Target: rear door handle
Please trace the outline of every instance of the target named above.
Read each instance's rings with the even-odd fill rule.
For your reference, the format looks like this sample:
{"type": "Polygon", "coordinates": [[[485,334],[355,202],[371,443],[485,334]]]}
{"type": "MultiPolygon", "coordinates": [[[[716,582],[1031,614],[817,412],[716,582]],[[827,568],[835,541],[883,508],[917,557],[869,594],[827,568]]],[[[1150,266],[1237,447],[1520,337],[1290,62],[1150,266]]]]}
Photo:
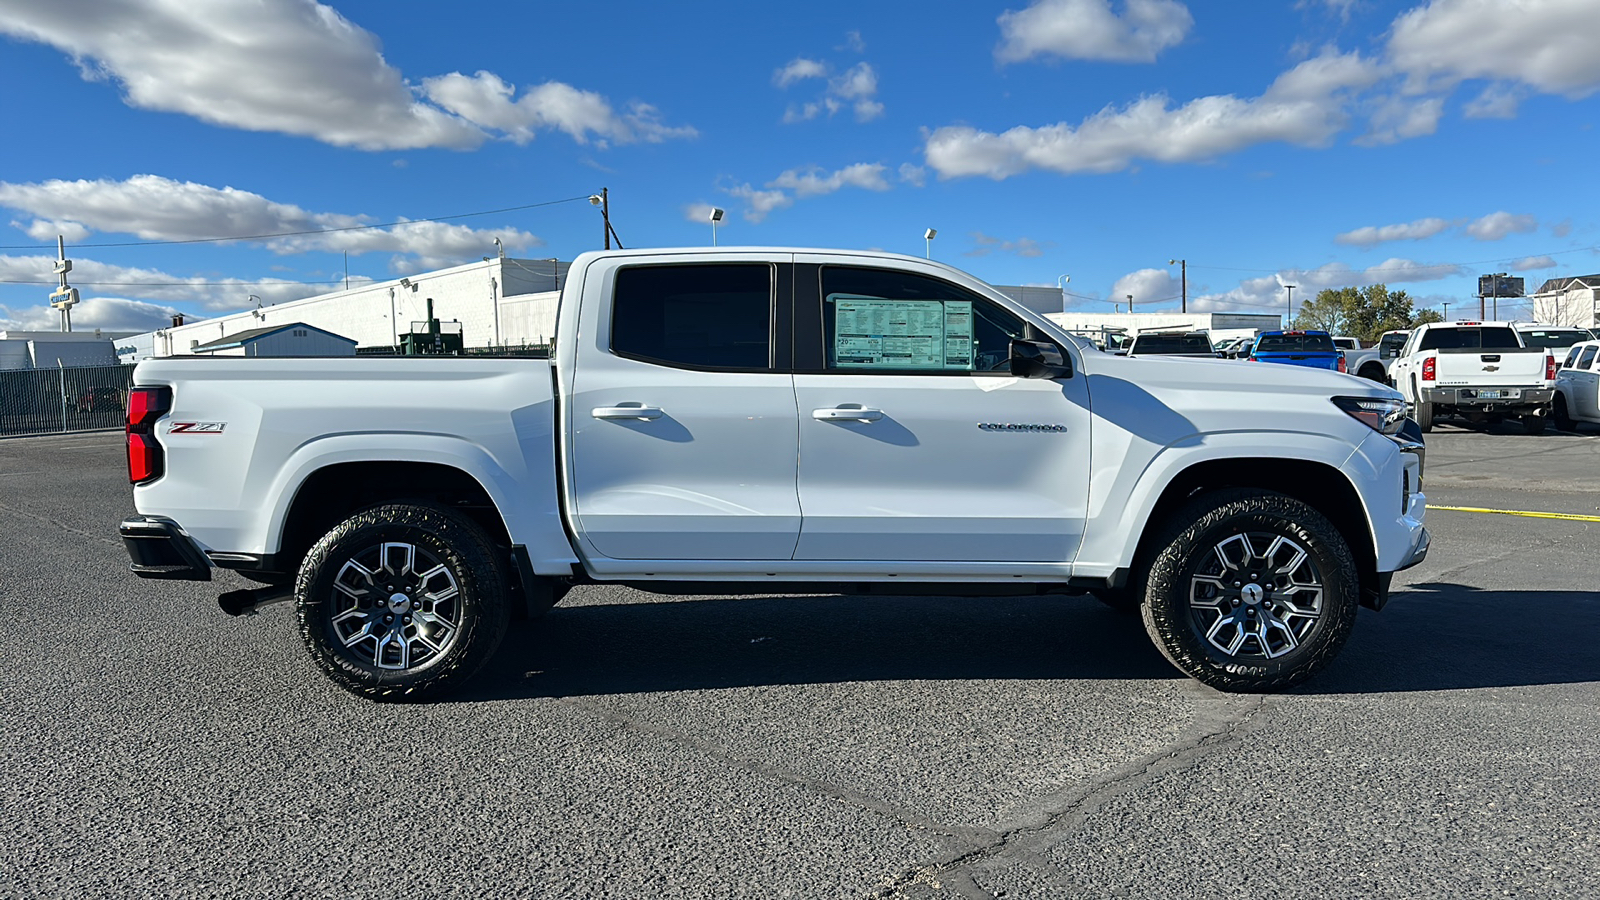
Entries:
{"type": "Polygon", "coordinates": [[[591,416],[598,419],[656,419],[662,416],[663,412],[660,408],[645,406],[626,406],[598,407],[592,409],[591,416]]]}
{"type": "Polygon", "coordinates": [[[863,408],[822,408],[813,410],[812,417],[820,421],[851,421],[872,422],[884,418],[882,410],[863,408]]]}

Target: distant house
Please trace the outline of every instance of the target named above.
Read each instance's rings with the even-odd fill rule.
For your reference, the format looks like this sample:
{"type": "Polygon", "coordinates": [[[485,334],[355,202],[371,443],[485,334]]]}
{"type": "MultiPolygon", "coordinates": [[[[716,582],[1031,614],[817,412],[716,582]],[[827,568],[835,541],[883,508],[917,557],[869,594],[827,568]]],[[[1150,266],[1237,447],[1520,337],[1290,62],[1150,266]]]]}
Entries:
{"type": "Polygon", "coordinates": [[[1537,291],[1529,295],[1535,321],[1540,323],[1567,327],[1594,328],[1600,325],[1600,284],[1600,273],[1591,275],[1560,277],[1546,280],[1537,291]]]}
{"type": "Polygon", "coordinates": [[[257,357],[309,357],[354,356],[357,341],[304,323],[293,323],[242,331],[205,343],[194,343],[188,352],[198,355],[257,357]]]}

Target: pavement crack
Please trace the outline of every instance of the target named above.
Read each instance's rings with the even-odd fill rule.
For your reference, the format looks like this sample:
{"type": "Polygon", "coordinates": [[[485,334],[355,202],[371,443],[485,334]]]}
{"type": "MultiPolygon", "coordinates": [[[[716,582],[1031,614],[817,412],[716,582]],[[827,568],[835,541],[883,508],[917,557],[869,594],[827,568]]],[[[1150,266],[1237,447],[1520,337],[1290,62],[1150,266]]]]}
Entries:
{"type": "Polygon", "coordinates": [[[987,844],[957,856],[908,869],[867,897],[878,900],[918,896],[921,887],[947,888],[964,897],[993,897],[978,885],[969,873],[999,859],[1024,860],[1035,866],[1053,871],[1058,867],[1046,857],[1047,848],[1082,827],[1094,813],[1108,801],[1165,774],[1191,767],[1204,757],[1234,742],[1268,704],[1266,695],[1249,695],[1239,704],[1237,695],[1220,695],[1196,684],[1193,689],[1206,692],[1213,713],[1207,722],[1184,738],[1058,797],[1041,822],[1002,830],[987,844]]]}
{"type": "Polygon", "coordinates": [[[109,538],[102,534],[89,532],[78,529],[58,520],[20,509],[4,504],[0,504],[0,509],[37,522],[51,525],[67,533],[118,546],[122,544],[120,538],[109,538]]]}

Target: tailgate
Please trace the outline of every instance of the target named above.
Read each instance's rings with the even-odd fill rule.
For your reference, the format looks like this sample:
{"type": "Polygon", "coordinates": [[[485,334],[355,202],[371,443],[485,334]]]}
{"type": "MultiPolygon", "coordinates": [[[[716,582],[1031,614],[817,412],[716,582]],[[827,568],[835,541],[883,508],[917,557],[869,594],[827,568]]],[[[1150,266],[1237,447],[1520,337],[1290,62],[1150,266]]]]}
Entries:
{"type": "Polygon", "coordinates": [[[1541,348],[1519,348],[1515,349],[1469,350],[1440,350],[1437,354],[1437,382],[1439,386],[1484,385],[1541,385],[1545,382],[1546,368],[1546,351],[1541,348]]]}

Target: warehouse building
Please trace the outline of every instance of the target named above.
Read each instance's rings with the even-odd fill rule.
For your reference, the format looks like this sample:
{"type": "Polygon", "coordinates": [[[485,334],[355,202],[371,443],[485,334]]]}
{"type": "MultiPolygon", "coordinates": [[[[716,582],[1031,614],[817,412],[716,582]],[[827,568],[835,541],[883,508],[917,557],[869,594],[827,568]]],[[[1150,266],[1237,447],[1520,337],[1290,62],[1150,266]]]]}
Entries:
{"type": "MultiPolygon", "coordinates": [[[[332,293],[187,323],[178,318],[172,326],[115,342],[117,358],[128,364],[152,356],[192,355],[239,350],[232,346],[248,333],[276,332],[287,326],[299,326],[352,342],[356,349],[400,347],[408,334],[426,332],[430,300],[434,316],[446,323],[445,331],[459,332],[465,347],[518,347],[545,345],[553,333],[558,291],[565,280],[568,263],[550,259],[538,260],[492,257],[483,261],[383,282],[375,282],[332,293]]],[[[279,348],[292,348],[293,342],[286,339],[273,343],[279,348]]],[[[256,345],[261,355],[274,355],[266,345],[256,345]]]]}

